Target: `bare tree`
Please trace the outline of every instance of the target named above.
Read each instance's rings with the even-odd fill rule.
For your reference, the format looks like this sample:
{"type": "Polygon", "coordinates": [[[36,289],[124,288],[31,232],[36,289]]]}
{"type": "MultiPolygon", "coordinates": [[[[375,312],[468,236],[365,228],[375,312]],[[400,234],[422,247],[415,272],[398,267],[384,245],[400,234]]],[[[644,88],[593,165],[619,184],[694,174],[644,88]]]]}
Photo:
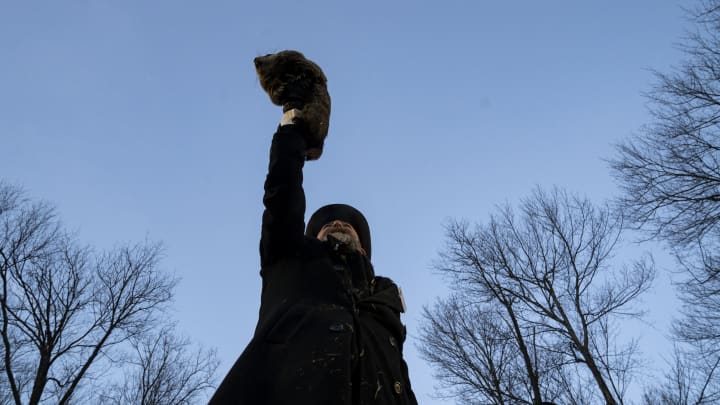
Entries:
{"type": "Polygon", "coordinates": [[[690,352],[683,351],[677,344],[674,350],[669,369],[666,373],[662,382],[648,388],[643,395],[643,405],[709,405],[718,403],[720,399],[720,382],[717,377],[720,372],[720,356],[716,355],[707,356],[701,351],[694,350],[690,352]]]}
{"type": "Polygon", "coordinates": [[[627,215],[654,235],[660,236],[677,246],[692,244],[708,236],[717,237],[720,218],[720,130],[720,0],[700,1],[701,7],[692,14],[699,30],[688,35],[687,42],[682,48],[687,58],[674,73],[667,74],[656,72],[657,84],[648,94],[653,122],[632,139],[617,146],[619,157],[612,162],[612,167],[625,192],[622,205],[627,215]]]}
{"type": "Polygon", "coordinates": [[[435,365],[438,377],[462,403],[474,403],[481,399],[496,404],[540,404],[545,399],[557,399],[560,395],[551,380],[561,378],[553,374],[560,372],[558,365],[561,361],[554,350],[547,350],[548,343],[539,344],[535,325],[522,325],[520,318],[521,305],[516,305],[516,300],[497,285],[500,281],[491,274],[482,273],[484,293],[490,292],[495,300],[489,299],[476,291],[472,285],[465,285],[462,293],[445,300],[439,300],[432,309],[425,308],[423,316],[425,323],[421,330],[421,353],[426,360],[435,365]]]}
{"type": "Polygon", "coordinates": [[[635,136],[617,147],[618,157],[611,162],[612,168],[624,191],[619,205],[637,227],[647,232],[650,237],[666,241],[678,261],[683,279],[678,283],[683,317],[674,324],[674,336],[683,349],[677,351],[666,381],[672,382],[651,390],[662,397],[662,403],[694,404],[708,396],[691,394],[720,384],[716,363],[707,359],[717,359],[720,352],[720,245],[720,0],[700,0],[697,7],[687,11],[695,27],[687,35],[681,48],[685,56],[683,61],[669,73],[656,72],[657,84],[648,94],[653,120],[635,136]]]}
{"type": "Polygon", "coordinates": [[[101,395],[102,404],[115,404],[162,405],[166,404],[185,405],[196,403],[203,392],[213,387],[213,377],[219,363],[214,352],[200,349],[192,352],[191,343],[187,338],[179,338],[174,334],[172,326],[161,329],[158,333],[133,340],[134,356],[121,384],[114,384],[101,395]]]}
{"type": "Polygon", "coordinates": [[[687,321],[681,325],[682,339],[695,340],[705,337],[716,341],[720,335],[720,325],[717,314],[720,285],[720,258],[719,253],[720,241],[720,0],[705,0],[699,2],[699,7],[689,12],[697,30],[688,34],[682,49],[687,58],[671,73],[656,72],[657,84],[648,94],[653,122],[643,128],[641,132],[617,147],[618,157],[610,163],[624,191],[620,206],[636,226],[667,242],[686,272],[688,279],[682,291],[686,304],[687,321]]]}
{"type": "MultiPolygon", "coordinates": [[[[596,388],[595,393],[607,404],[621,404],[635,365],[635,343],[621,345],[610,331],[610,322],[619,317],[642,315],[633,305],[637,298],[649,288],[654,276],[654,265],[648,256],[627,267],[611,267],[610,261],[622,229],[622,221],[614,216],[608,207],[595,208],[589,201],[559,190],[548,193],[537,190],[522,202],[520,217],[508,206],[492,217],[487,225],[479,225],[472,229],[466,223],[451,223],[448,228],[448,243],[437,269],[450,278],[459,296],[464,297],[464,304],[490,306],[495,316],[490,324],[476,313],[455,311],[457,316],[475,318],[464,321],[479,328],[501,324],[516,346],[514,361],[523,366],[523,377],[532,390],[526,402],[538,404],[545,399],[539,391],[544,384],[542,379],[558,382],[589,378],[596,388]],[[537,360],[538,356],[552,361],[563,372],[557,373],[537,360]]],[[[426,336],[454,336],[439,329],[453,317],[444,310],[426,311],[426,336]],[[437,319],[443,313],[447,319],[437,319]]],[[[587,400],[588,392],[553,392],[555,396],[563,395],[564,402],[587,400]]],[[[446,338],[445,345],[467,348],[463,340],[446,338]]],[[[476,368],[488,374],[489,369],[476,359],[472,359],[476,368]]],[[[446,373],[452,370],[437,360],[433,362],[446,373]]],[[[426,346],[426,354],[434,349],[426,346]]]]}
{"type": "Polygon", "coordinates": [[[157,319],[171,299],[176,279],[158,270],[161,248],[160,244],[146,242],[118,247],[108,252],[98,254],[89,248],[82,246],[63,230],[52,207],[44,203],[33,203],[25,197],[20,189],[0,182],[0,348],[3,377],[0,382],[8,387],[12,404],[33,404],[50,401],[64,405],[80,398],[91,400],[93,393],[84,391],[85,383],[102,377],[112,362],[111,356],[120,354],[131,339],[140,339],[152,331],[157,319]]]}
{"type": "Polygon", "coordinates": [[[436,367],[436,377],[449,388],[450,395],[456,397],[462,404],[484,403],[503,404],[539,404],[541,399],[553,396],[542,388],[550,385],[540,384],[540,379],[547,376],[538,369],[548,365],[538,359],[537,346],[526,344],[524,335],[520,336],[521,342],[504,321],[505,316],[489,305],[474,304],[459,296],[453,296],[446,300],[439,300],[432,309],[425,307],[424,316],[425,323],[421,330],[421,343],[420,350],[423,357],[436,367]],[[521,346],[533,351],[530,358],[526,358],[521,352],[521,346]]]}

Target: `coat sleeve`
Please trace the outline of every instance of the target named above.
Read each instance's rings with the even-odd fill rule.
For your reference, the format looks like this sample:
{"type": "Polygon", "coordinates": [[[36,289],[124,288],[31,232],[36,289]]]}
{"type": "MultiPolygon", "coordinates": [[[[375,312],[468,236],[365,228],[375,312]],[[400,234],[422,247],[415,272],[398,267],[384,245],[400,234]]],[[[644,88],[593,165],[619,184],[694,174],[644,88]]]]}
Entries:
{"type": "Polygon", "coordinates": [[[285,257],[297,254],[302,244],[304,232],[305,194],[302,186],[306,144],[302,133],[295,124],[279,127],[273,138],[270,150],[270,158],[268,172],[264,185],[264,196],[263,201],[265,208],[263,213],[260,249],[261,263],[263,267],[275,261],[285,257]]]}

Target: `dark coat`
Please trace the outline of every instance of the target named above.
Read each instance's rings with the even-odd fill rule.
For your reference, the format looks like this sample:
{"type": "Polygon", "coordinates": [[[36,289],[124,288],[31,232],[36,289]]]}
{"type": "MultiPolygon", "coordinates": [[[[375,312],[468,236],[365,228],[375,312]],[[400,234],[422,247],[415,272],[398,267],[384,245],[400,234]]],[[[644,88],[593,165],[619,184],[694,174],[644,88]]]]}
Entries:
{"type": "Polygon", "coordinates": [[[388,278],[376,277],[369,258],[356,252],[344,252],[338,243],[321,241],[304,235],[305,198],[302,183],[305,143],[302,135],[294,125],[279,127],[273,138],[270,154],[269,171],[265,183],[264,210],[260,251],[261,255],[262,296],[258,323],[253,338],[229,372],[211,400],[209,404],[280,405],[335,405],[418,404],[411,389],[406,363],[401,355],[406,332],[399,316],[403,309],[398,287],[388,278]]]}

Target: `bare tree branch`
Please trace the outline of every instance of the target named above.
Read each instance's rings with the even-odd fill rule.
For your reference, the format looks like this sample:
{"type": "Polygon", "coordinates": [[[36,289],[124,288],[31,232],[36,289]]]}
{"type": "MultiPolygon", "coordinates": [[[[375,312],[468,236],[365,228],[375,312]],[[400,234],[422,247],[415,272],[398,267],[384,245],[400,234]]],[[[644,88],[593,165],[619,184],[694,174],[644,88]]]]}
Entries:
{"type": "MultiPolygon", "coordinates": [[[[103,253],[96,253],[88,247],[79,245],[75,238],[63,231],[52,207],[44,203],[33,203],[24,197],[21,190],[0,182],[0,346],[2,357],[0,384],[8,388],[9,397],[0,396],[0,400],[33,405],[52,399],[52,403],[67,404],[83,398],[91,402],[94,394],[82,389],[84,383],[92,381],[110,364],[113,354],[119,358],[131,342],[141,341],[154,332],[159,318],[172,298],[177,279],[159,270],[158,266],[162,253],[162,245],[146,241],[131,245],[122,245],[103,253]]],[[[207,381],[199,386],[192,385],[196,380],[186,379],[189,398],[206,388],[207,381]]],[[[184,351],[188,344],[185,339],[164,342],[164,349],[174,343],[184,351]]],[[[194,370],[189,362],[185,364],[188,372],[194,370]]],[[[173,401],[182,397],[162,398],[173,401]]]]}
{"type": "Polygon", "coordinates": [[[720,230],[720,0],[698,0],[697,7],[687,10],[694,29],[688,32],[680,49],[684,54],[684,60],[668,73],[656,72],[656,84],[647,95],[653,120],[640,133],[617,146],[617,158],[611,161],[611,167],[624,192],[618,204],[629,217],[634,226],[647,232],[648,236],[665,241],[672,250],[679,264],[682,280],[677,284],[683,304],[682,311],[683,317],[674,324],[674,335],[684,350],[676,352],[672,370],[666,379],[672,383],[647,391],[647,401],[658,396],[668,403],[686,404],[706,402],[707,395],[698,395],[715,379],[707,380],[704,376],[716,376],[714,363],[705,365],[704,360],[716,358],[720,350],[720,230]],[[694,362],[690,368],[691,358],[702,360],[694,362]]]}
{"type": "MultiPolygon", "coordinates": [[[[448,225],[448,243],[436,268],[450,279],[462,302],[452,301],[425,313],[427,325],[424,331],[425,356],[441,370],[441,379],[449,386],[475,390],[480,384],[457,380],[450,367],[458,364],[442,362],[449,357],[466,360],[457,363],[473,364],[478,374],[485,376],[496,374],[489,361],[479,359],[465,352],[469,343],[453,327],[463,322],[463,318],[470,317],[477,328],[498,329],[500,324],[514,347],[515,374],[520,375],[530,389],[525,393],[513,392],[512,396],[533,398],[530,403],[541,403],[545,398],[543,381],[553,381],[555,387],[564,387],[562,391],[554,391],[552,399],[561,398],[563,403],[588,399],[591,394],[571,388],[570,380],[585,379],[569,369],[580,366],[595,384],[596,392],[606,404],[621,404],[634,371],[636,351],[633,342],[628,346],[618,345],[608,328],[609,322],[619,317],[639,317],[643,313],[633,305],[650,286],[654,277],[654,265],[650,257],[641,258],[633,266],[612,268],[611,259],[622,230],[622,219],[615,216],[609,207],[595,207],[588,201],[556,189],[552,192],[537,190],[520,204],[520,214],[516,215],[510,207],[504,207],[485,224],[471,229],[467,223],[458,222],[448,225]],[[476,312],[460,310],[463,306],[474,307],[476,312]],[[444,349],[434,356],[430,353],[442,345],[444,349]]],[[[499,404],[507,392],[486,384],[482,386],[482,394],[499,404]]]]}
{"type": "Polygon", "coordinates": [[[167,326],[155,334],[146,336],[141,339],[133,339],[134,359],[122,383],[113,385],[100,396],[104,404],[116,404],[160,405],[169,404],[186,405],[197,403],[198,396],[205,391],[213,388],[213,378],[219,363],[214,351],[198,350],[192,353],[189,339],[179,338],[174,334],[173,326],[167,326]]]}

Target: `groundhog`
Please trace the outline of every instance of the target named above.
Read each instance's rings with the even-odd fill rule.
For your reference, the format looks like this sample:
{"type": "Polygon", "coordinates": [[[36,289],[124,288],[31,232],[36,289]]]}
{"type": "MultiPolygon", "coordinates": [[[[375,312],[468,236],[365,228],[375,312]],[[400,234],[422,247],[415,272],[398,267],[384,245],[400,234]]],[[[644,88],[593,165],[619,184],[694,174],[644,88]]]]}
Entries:
{"type": "Polygon", "coordinates": [[[318,65],[304,57],[302,53],[291,50],[285,50],[280,52],[254,58],[254,62],[261,87],[265,90],[274,104],[283,106],[283,113],[296,108],[301,113],[295,116],[293,122],[304,127],[307,135],[306,139],[307,145],[306,160],[317,160],[322,153],[324,142],[328,132],[330,109],[331,104],[326,85],[327,79],[318,65]]]}

